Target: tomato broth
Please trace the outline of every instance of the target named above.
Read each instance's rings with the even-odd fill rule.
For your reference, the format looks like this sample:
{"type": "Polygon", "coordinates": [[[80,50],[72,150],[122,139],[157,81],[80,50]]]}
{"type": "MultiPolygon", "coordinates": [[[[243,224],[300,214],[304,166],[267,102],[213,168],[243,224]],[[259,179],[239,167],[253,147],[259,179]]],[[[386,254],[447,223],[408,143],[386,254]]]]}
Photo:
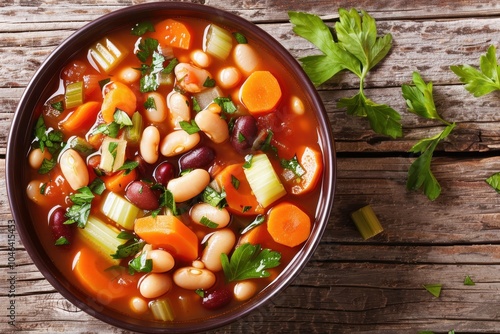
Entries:
{"type": "Polygon", "coordinates": [[[318,123],[303,91],[284,66],[271,57],[264,48],[237,32],[211,22],[185,17],[167,18],[152,22],[141,22],[105,36],[69,60],[60,74],[51,84],[58,87],[35,114],[38,119],[28,157],[29,169],[27,192],[38,236],[51,259],[66,278],[87,294],[89,302],[100,304],[139,319],[181,322],[213,317],[254,297],[277,277],[297,253],[308,236],[308,232],[294,235],[297,226],[309,231],[314,223],[322,174],[322,154],[317,133],[318,123]],[[254,268],[251,277],[236,273],[232,279],[223,264],[212,270],[204,253],[212,246],[219,262],[221,252],[232,262],[237,251],[247,244],[265,267],[254,268]],[[183,268],[189,268],[189,275],[206,274],[210,282],[189,287],[177,282],[174,275],[183,268]],[[271,223],[268,213],[281,204],[291,205],[310,219],[295,219],[294,215],[282,215],[271,223]],[[169,149],[165,138],[174,132],[182,138],[189,136],[200,137],[191,144],[184,141],[169,149]],[[214,220],[208,217],[211,208],[196,219],[194,206],[207,202],[217,210],[214,220]],[[162,263],[152,256],[154,250],[161,250],[162,263]],[[270,233],[270,223],[286,241],[270,233]],[[249,79],[255,72],[261,75],[256,83],[249,79]],[[268,167],[258,171],[251,175],[251,170],[261,165],[268,167]],[[219,224],[220,212],[230,219],[219,224]],[[221,237],[209,239],[222,230],[221,237]],[[215,44],[215,51],[209,48],[209,43],[215,44]],[[113,251],[107,248],[118,245],[113,251]]]}

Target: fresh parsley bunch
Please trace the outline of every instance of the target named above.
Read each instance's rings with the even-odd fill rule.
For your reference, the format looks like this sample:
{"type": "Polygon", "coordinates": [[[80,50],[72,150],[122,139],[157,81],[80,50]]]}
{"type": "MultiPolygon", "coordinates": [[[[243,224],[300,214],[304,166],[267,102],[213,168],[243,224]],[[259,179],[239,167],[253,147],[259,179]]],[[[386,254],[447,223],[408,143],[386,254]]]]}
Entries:
{"type": "Polygon", "coordinates": [[[447,126],[441,133],[429,138],[425,138],[416,143],[409,151],[421,155],[411,164],[408,174],[407,185],[407,189],[414,190],[423,188],[424,193],[430,200],[434,200],[440,195],[441,189],[440,185],[434,176],[431,170],[431,162],[434,151],[439,143],[444,140],[455,127],[455,123],[450,123],[443,119],[438,113],[436,109],[433,97],[433,88],[432,81],[426,84],[418,72],[413,72],[413,79],[414,86],[406,85],[402,85],[402,93],[407,105],[409,111],[424,118],[438,120],[447,126]]]}
{"type": "Polygon", "coordinates": [[[313,43],[323,54],[304,57],[299,59],[304,69],[314,84],[318,86],[343,70],[348,70],[360,78],[359,93],[352,97],[340,99],[337,106],[343,108],[347,108],[347,114],[368,118],[371,127],[375,132],[395,138],[402,136],[401,116],[398,112],[386,105],[375,103],[366,96],[364,90],[364,85],[367,74],[375,66],[387,55],[392,46],[392,35],[377,36],[377,30],[374,18],[364,11],[359,12],[355,9],[348,10],[339,8],[339,21],[335,23],[335,37],[327,25],[316,15],[299,12],[289,12],[289,18],[294,26],[293,31],[298,35],[313,43]]]}

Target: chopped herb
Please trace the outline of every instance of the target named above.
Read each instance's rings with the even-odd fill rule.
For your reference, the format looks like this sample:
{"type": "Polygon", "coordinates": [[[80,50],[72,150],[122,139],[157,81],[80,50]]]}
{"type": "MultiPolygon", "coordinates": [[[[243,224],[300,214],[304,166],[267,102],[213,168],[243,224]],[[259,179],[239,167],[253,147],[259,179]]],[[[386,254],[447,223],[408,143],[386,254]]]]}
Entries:
{"type": "Polygon", "coordinates": [[[116,252],[110,256],[114,259],[122,259],[127,258],[131,256],[133,256],[140,252],[142,250],[146,243],[136,238],[131,238],[133,239],[130,239],[125,243],[118,246],[116,252]]]}
{"type": "Polygon", "coordinates": [[[236,112],[237,111],[237,107],[235,105],[229,97],[216,97],[214,100],[214,102],[220,106],[223,112],[227,113],[228,114],[232,114],[236,112]]]}
{"type": "Polygon", "coordinates": [[[238,44],[246,44],[248,43],[247,39],[243,34],[238,32],[234,32],[233,35],[236,40],[238,44]]]}
{"type": "Polygon", "coordinates": [[[237,178],[233,175],[231,175],[231,183],[236,190],[238,190],[239,186],[240,186],[240,182],[238,178],[237,178]]]}
{"type": "Polygon", "coordinates": [[[148,97],[146,101],[144,103],[144,107],[147,109],[157,109],[155,101],[156,100],[152,97],[148,97]]]}
{"type": "Polygon", "coordinates": [[[425,289],[435,297],[438,298],[440,295],[442,287],[442,284],[428,284],[423,286],[425,289]]]}
{"type": "Polygon", "coordinates": [[[150,189],[155,190],[159,190],[162,192],[159,199],[159,208],[151,212],[151,216],[155,217],[159,214],[162,208],[166,208],[170,210],[174,216],[179,214],[173,195],[170,190],[167,189],[167,188],[160,184],[156,184],[150,189]]]}
{"type": "Polygon", "coordinates": [[[305,173],[305,171],[302,167],[298,161],[296,155],[291,159],[290,160],[282,159],[280,160],[281,166],[286,169],[291,170],[295,175],[298,178],[302,177],[305,173]]]}
{"type": "Polygon", "coordinates": [[[129,272],[132,276],[135,272],[143,272],[147,273],[151,272],[153,268],[153,264],[152,259],[147,259],[147,252],[143,252],[140,256],[136,257],[129,262],[129,272]]]}
{"type": "Polygon", "coordinates": [[[117,169],[117,171],[124,170],[125,170],[125,175],[129,174],[131,171],[139,166],[139,162],[135,161],[126,161],[122,166],[117,169]]]}
{"type": "Polygon", "coordinates": [[[251,206],[243,206],[242,211],[242,213],[244,213],[248,211],[253,207],[251,206]]]}
{"type": "Polygon", "coordinates": [[[114,123],[115,122],[120,125],[120,129],[126,126],[132,126],[133,124],[131,119],[125,111],[118,109],[117,108],[113,115],[114,119],[114,123]]]}
{"type": "Polygon", "coordinates": [[[184,121],[180,121],[179,124],[182,129],[190,135],[196,133],[200,131],[200,129],[196,123],[194,119],[190,121],[192,122],[184,121]]]}
{"type": "Polygon", "coordinates": [[[55,243],[56,246],[68,245],[71,243],[63,236],[62,236],[58,238],[55,243]]]}
{"type": "Polygon", "coordinates": [[[89,185],[90,190],[95,194],[100,195],[106,190],[106,187],[104,181],[100,178],[98,177],[94,179],[89,185]]]}
{"type": "Polygon", "coordinates": [[[63,101],[59,101],[54,103],[53,104],[52,102],[51,107],[60,112],[63,112],[64,110],[64,106],[63,101]]]}
{"type": "Polygon", "coordinates": [[[45,192],[47,185],[48,184],[44,183],[40,186],[40,193],[41,195],[45,195],[45,192]]]}
{"type": "Polygon", "coordinates": [[[141,36],[148,32],[153,32],[155,31],[154,27],[152,23],[148,21],[144,21],[144,22],[137,23],[131,30],[131,34],[137,36],[141,36]]]}
{"type": "Polygon", "coordinates": [[[251,154],[247,154],[249,155],[246,155],[244,159],[245,161],[244,166],[243,164],[243,168],[249,169],[252,165],[253,155],[251,154]]]}
{"type": "Polygon", "coordinates": [[[87,222],[90,212],[91,207],[91,203],[94,197],[95,197],[90,188],[86,186],[77,190],[77,192],[69,196],[73,204],[65,214],[65,216],[69,219],[64,222],[64,224],[70,224],[77,223],[78,228],[84,228],[87,222]]]}
{"type": "Polygon", "coordinates": [[[238,132],[238,139],[237,139],[239,143],[241,143],[245,141],[246,139],[244,135],[240,132],[239,134],[238,132]]]}
{"type": "Polygon", "coordinates": [[[216,191],[216,190],[209,186],[207,186],[203,192],[202,194],[202,198],[203,202],[207,203],[215,207],[224,208],[227,204],[226,199],[226,195],[224,191],[220,193],[216,191]]]}
{"type": "Polygon", "coordinates": [[[96,127],[92,132],[92,135],[101,134],[108,136],[112,138],[116,138],[118,135],[120,129],[120,125],[114,121],[108,124],[101,124],[96,127]]]}
{"type": "Polygon", "coordinates": [[[111,155],[113,159],[111,165],[113,166],[117,155],[118,147],[118,143],[116,142],[110,142],[108,146],[108,151],[111,155]]]}
{"type": "Polygon", "coordinates": [[[198,112],[202,111],[201,110],[201,108],[196,98],[193,95],[192,100],[192,107],[193,111],[198,112]]]}
{"type": "Polygon", "coordinates": [[[50,129],[48,130],[44,122],[43,116],[40,116],[37,120],[34,131],[34,135],[37,140],[38,145],[43,153],[46,147],[49,152],[53,155],[59,151],[63,146],[63,135],[61,131],[50,129]]]}
{"type": "Polygon", "coordinates": [[[261,249],[260,245],[254,245],[247,243],[245,243],[236,248],[229,259],[227,254],[221,253],[220,257],[225,277],[228,282],[237,281],[254,278],[260,278],[269,277],[270,273],[266,269],[274,268],[280,265],[281,255],[280,253],[269,249],[261,249]]]}
{"type": "Polygon", "coordinates": [[[158,46],[159,45],[158,40],[151,38],[144,38],[146,39],[141,39],[138,45],[138,50],[136,54],[140,61],[144,63],[146,62],[148,58],[152,55],[155,50],[157,50],[158,46]]]}
{"type": "Polygon", "coordinates": [[[110,78],[106,78],[106,79],[101,80],[98,82],[101,90],[105,87],[104,86],[110,82],[111,82],[111,79],[110,78]]]}
{"type": "Polygon", "coordinates": [[[161,71],[163,72],[161,73],[168,74],[172,73],[175,67],[179,62],[177,58],[172,58],[174,59],[171,59],[167,66],[161,71]]]}
{"type": "Polygon", "coordinates": [[[201,224],[209,228],[215,229],[216,228],[220,225],[216,223],[211,220],[205,216],[203,216],[200,221],[201,224]]]}
{"type": "Polygon", "coordinates": [[[272,144],[271,146],[271,141],[274,135],[274,132],[268,128],[266,137],[263,143],[262,144],[261,148],[263,151],[276,150],[272,144]]]}
{"type": "Polygon", "coordinates": [[[42,162],[42,164],[38,171],[39,174],[46,174],[52,170],[56,165],[57,163],[56,159],[52,158],[53,159],[44,159],[42,162]]]}
{"type": "Polygon", "coordinates": [[[154,91],[158,88],[160,84],[158,78],[159,73],[163,72],[165,59],[163,55],[156,51],[152,52],[152,62],[151,66],[146,66],[148,65],[143,64],[141,68],[142,76],[140,80],[140,90],[142,93],[154,91]]]}
{"type": "Polygon", "coordinates": [[[203,84],[203,87],[208,87],[206,88],[215,87],[216,83],[215,79],[211,78],[208,76],[203,84]]]}
{"type": "Polygon", "coordinates": [[[130,240],[134,238],[134,235],[131,233],[127,231],[121,231],[117,236],[118,239],[126,240],[130,240]]]}
{"type": "Polygon", "coordinates": [[[265,216],[263,215],[257,215],[253,222],[252,222],[240,232],[241,234],[242,235],[257,227],[265,222],[265,216]]]}
{"type": "Polygon", "coordinates": [[[469,275],[467,275],[466,277],[465,275],[464,281],[464,285],[469,286],[474,286],[475,284],[475,283],[469,275]]]}
{"type": "Polygon", "coordinates": [[[206,297],[205,296],[205,291],[202,289],[199,289],[195,290],[195,293],[202,298],[206,297]]]}

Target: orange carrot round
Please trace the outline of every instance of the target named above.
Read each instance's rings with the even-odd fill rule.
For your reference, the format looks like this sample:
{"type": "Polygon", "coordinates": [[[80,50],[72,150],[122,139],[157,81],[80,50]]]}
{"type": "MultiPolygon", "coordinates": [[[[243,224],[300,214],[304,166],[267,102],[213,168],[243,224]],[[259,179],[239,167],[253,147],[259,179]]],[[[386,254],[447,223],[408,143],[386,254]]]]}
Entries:
{"type": "Polygon", "coordinates": [[[323,166],[322,157],[321,153],[316,150],[309,147],[303,146],[297,152],[297,156],[299,163],[305,172],[300,178],[291,180],[291,192],[296,195],[303,194],[307,193],[314,189],[322,174],[323,166]]]}
{"type": "Polygon", "coordinates": [[[227,166],[214,177],[219,186],[224,189],[228,206],[228,210],[234,213],[242,215],[253,215],[262,214],[264,211],[263,207],[258,203],[256,198],[252,193],[252,191],[244,173],[243,167],[243,163],[240,163],[227,166]]]}
{"type": "Polygon", "coordinates": [[[153,33],[153,38],[157,39],[160,43],[168,46],[175,47],[183,49],[189,49],[191,42],[191,35],[190,31],[186,25],[176,20],[172,19],[167,19],[160,22],[155,25],[155,33],[153,33]]]}
{"type": "Polygon", "coordinates": [[[280,100],[282,95],[281,89],[278,81],[270,71],[255,71],[249,76],[240,88],[240,99],[251,114],[258,114],[273,111],[280,100]]]}
{"type": "Polygon", "coordinates": [[[294,247],[304,242],[309,236],[311,228],[311,222],[309,216],[298,207],[288,202],[282,202],[273,207],[270,211],[268,216],[267,227],[269,233],[276,242],[285,246],[294,247]]]}
{"type": "Polygon", "coordinates": [[[103,101],[101,109],[103,119],[107,123],[111,123],[114,119],[114,114],[117,108],[126,112],[131,118],[137,107],[137,98],[134,92],[126,85],[122,83],[118,82],[113,82],[108,86],[109,90],[105,95],[103,101]]]}
{"type": "Polygon", "coordinates": [[[195,233],[190,229],[180,220],[174,216],[170,215],[159,215],[155,217],[149,216],[136,219],[134,230],[137,235],[145,241],[155,247],[162,248],[171,253],[174,258],[179,258],[190,261],[195,260],[198,256],[198,239],[195,233]]]}
{"type": "Polygon", "coordinates": [[[135,180],[137,175],[135,168],[128,173],[124,170],[119,171],[112,175],[102,177],[106,187],[106,189],[112,192],[117,193],[124,191],[128,184],[135,180]]]}
{"type": "Polygon", "coordinates": [[[77,107],[66,119],[61,122],[61,126],[64,131],[68,133],[73,133],[81,130],[87,132],[90,128],[95,122],[98,114],[101,108],[101,103],[94,101],[89,101],[77,107]]]}

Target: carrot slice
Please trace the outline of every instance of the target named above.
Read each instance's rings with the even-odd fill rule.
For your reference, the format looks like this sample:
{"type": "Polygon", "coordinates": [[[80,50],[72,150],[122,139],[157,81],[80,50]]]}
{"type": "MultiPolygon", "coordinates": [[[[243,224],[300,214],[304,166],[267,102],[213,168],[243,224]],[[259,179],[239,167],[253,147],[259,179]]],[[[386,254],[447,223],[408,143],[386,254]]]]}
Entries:
{"type": "Polygon", "coordinates": [[[118,171],[118,172],[108,176],[103,176],[102,178],[105,184],[107,190],[115,193],[119,193],[125,190],[128,184],[129,184],[135,180],[137,176],[137,173],[135,169],[128,172],[124,170],[118,171]]]}
{"type": "Polygon", "coordinates": [[[304,242],[309,236],[311,228],[311,222],[309,216],[298,207],[288,202],[281,202],[270,210],[267,223],[267,229],[272,238],[278,243],[290,247],[294,247],[304,242]]]}
{"type": "Polygon", "coordinates": [[[90,128],[95,122],[101,107],[101,103],[94,101],[89,101],[77,107],[66,119],[61,122],[61,126],[64,131],[69,133],[73,133],[80,130],[87,132],[90,128]]]}
{"type": "Polygon", "coordinates": [[[137,284],[139,274],[134,276],[128,274],[127,271],[110,269],[108,263],[100,263],[93,252],[87,248],[81,248],[73,260],[73,271],[78,280],[85,290],[89,292],[102,304],[108,303],[112,300],[126,296],[133,292],[137,284]]]}
{"type": "Polygon", "coordinates": [[[189,49],[191,42],[191,33],[188,27],[184,24],[176,20],[172,19],[167,19],[160,22],[155,25],[155,33],[153,34],[153,38],[156,38],[160,43],[168,46],[175,47],[183,49],[189,49]]]}
{"type": "MultiPolygon", "coordinates": [[[[313,190],[321,177],[323,168],[322,156],[320,152],[307,146],[301,146],[297,152],[297,158],[299,163],[305,172],[300,178],[297,178],[293,175],[289,178],[285,176],[286,179],[291,179],[286,183],[290,188],[291,192],[296,195],[305,194],[313,190]]],[[[292,174],[294,173],[286,169],[286,173],[292,174]]]]}
{"type": "Polygon", "coordinates": [[[270,71],[255,71],[249,76],[240,88],[240,99],[251,114],[259,114],[269,112],[274,110],[281,98],[282,94],[280,86],[278,81],[270,71]]]}
{"type": "Polygon", "coordinates": [[[243,163],[240,163],[227,166],[215,176],[215,179],[220,188],[224,189],[228,206],[228,210],[236,214],[245,215],[255,215],[264,213],[264,208],[260,206],[252,192],[249,184],[246,178],[243,168],[243,163]]]}
{"type": "Polygon", "coordinates": [[[198,256],[198,239],[195,233],[190,229],[180,220],[174,216],[168,215],[159,215],[155,217],[149,216],[136,219],[134,230],[137,235],[148,243],[158,248],[163,248],[171,253],[175,257],[190,261],[195,260],[198,256]]]}
{"type": "Polygon", "coordinates": [[[114,114],[117,108],[126,112],[131,118],[137,107],[137,98],[135,94],[129,87],[122,83],[118,82],[113,82],[108,86],[109,90],[105,95],[103,101],[101,109],[103,119],[107,123],[111,123],[114,119],[114,114]]]}

